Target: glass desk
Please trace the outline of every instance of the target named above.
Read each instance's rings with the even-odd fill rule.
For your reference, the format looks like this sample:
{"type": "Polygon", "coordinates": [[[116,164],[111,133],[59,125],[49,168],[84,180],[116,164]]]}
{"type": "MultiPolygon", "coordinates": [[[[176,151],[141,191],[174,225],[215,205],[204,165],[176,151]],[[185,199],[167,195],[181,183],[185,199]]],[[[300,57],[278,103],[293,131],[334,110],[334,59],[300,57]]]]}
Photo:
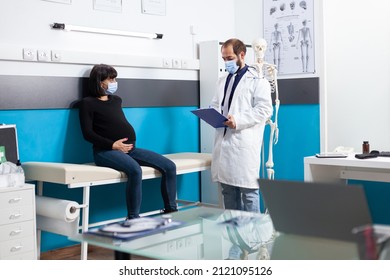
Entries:
{"type": "Polygon", "coordinates": [[[269,215],[252,213],[247,212],[206,207],[201,206],[187,209],[172,214],[172,219],[184,222],[180,227],[166,230],[168,231],[140,237],[136,239],[128,241],[85,233],[70,237],[71,241],[87,242],[93,245],[111,249],[115,252],[116,259],[130,259],[132,254],[154,259],[212,260],[231,259],[269,259],[275,234],[273,226],[269,215]],[[237,217],[239,223],[222,223],[237,217]]]}

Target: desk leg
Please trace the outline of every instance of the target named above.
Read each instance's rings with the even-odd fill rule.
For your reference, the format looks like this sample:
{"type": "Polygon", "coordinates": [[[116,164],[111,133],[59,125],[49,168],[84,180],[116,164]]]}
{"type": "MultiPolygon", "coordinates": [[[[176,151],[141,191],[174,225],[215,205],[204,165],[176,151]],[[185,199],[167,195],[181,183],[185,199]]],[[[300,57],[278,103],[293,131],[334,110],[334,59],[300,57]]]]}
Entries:
{"type": "MultiPolygon", "coordinates": [[[[84,206],[82,214],[82,223],[81,227],[82,229],[82,233],[88,231],[89,219],[89,209],[90,191],[90,187],[86,185],[83,189],[83,204],[84,206]]],[[[88,243],[86,242],[81,242],[81,259],[83,260],[87,260],[88,248],[88,243]]]]}
{"type": "Polygon", "coordinates": [[[114,251],[114,254],[115,260],[131,260],[131,254],[118,251],[114,251]]]}
{"type": "MultiPolygon", "coordinates": [[[[37,234],[37,259],[40,259],[41,245],[41,230],[39,229],[36,230],[37,234]]],[[[43,194],[43,182],[41,181],[37,181],[37,194],[38,196],[42,196],[43,194]]]]}

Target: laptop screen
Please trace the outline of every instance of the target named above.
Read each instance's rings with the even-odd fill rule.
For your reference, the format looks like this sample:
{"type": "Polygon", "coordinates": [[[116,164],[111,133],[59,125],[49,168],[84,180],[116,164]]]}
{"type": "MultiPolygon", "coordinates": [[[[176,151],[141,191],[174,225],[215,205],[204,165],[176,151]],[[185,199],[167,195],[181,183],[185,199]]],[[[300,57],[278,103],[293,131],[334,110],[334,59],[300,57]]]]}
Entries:
{"type": "Polygon", "coordinates": [[[350,185],[330,183],[322,183],[289,181],[267,180],[259,179],[260,188],[266,207],[268,210],[276,230],[280,232],[293,234],[319,237],[349,241],[356,241],[357,237],[352,232],[352,228],[373,223],[370,214],[363,187],[356,185],[350,185]]]}
{"type": "Polygon", "coordinates": [[[12,162],[16,164],[19,157],[18,154],[17,135],[16,130],[16,126],[14,125],[0,125],[0,146],[1,156],[4,157],[8,161],[12,162]]]}

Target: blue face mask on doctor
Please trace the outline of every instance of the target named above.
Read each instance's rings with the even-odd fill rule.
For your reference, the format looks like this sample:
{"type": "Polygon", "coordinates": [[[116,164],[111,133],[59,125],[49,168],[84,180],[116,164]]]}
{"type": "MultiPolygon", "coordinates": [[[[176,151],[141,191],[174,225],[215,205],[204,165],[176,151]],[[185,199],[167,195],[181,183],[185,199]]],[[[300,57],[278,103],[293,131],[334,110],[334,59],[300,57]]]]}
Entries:
{"type": "Polygon", "coordinates": [[[111,82],[113,83],[108,83],[107,85],[107,89],[105,89],[105,93],[108,95],[112,95],[113,94],[117,91],[118,87],[118,83],[116,82],[111,82]]]}
{"type": "Polygon", "coordinates": [[[225,67],[226,71],[230,73],[231,74],[232,74],[236,73],[239,68],[238,64],[237,66],[237,61],[235,60],[229,60],[225,62],[225,67]]]}

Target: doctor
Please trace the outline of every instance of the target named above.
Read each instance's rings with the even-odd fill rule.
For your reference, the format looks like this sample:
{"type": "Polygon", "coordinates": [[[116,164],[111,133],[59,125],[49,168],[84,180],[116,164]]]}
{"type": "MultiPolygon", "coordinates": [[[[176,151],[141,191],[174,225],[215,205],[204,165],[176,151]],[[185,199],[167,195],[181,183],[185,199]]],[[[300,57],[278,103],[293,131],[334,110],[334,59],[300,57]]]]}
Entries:
{"type": "Polygon", "coordinates": [[[258,177],[260,170],[260,153],[265,123],[272,115],[273,110],[271,96],[271,89],[268,81],[262,77],[258,77],[256,70],[245,64],[246,47],[244,43],[237,39],[229,39],[222,45],[221,50],[222,55],[228,75],[220,78],[217,83],[217,91],[210,105],[227,117],[226,128],[216,128],[212,159],[211,172],[213,181],[217,182],[221,185],[225,209],[233,209],[254,212],[260,212],[258,177]]]}

